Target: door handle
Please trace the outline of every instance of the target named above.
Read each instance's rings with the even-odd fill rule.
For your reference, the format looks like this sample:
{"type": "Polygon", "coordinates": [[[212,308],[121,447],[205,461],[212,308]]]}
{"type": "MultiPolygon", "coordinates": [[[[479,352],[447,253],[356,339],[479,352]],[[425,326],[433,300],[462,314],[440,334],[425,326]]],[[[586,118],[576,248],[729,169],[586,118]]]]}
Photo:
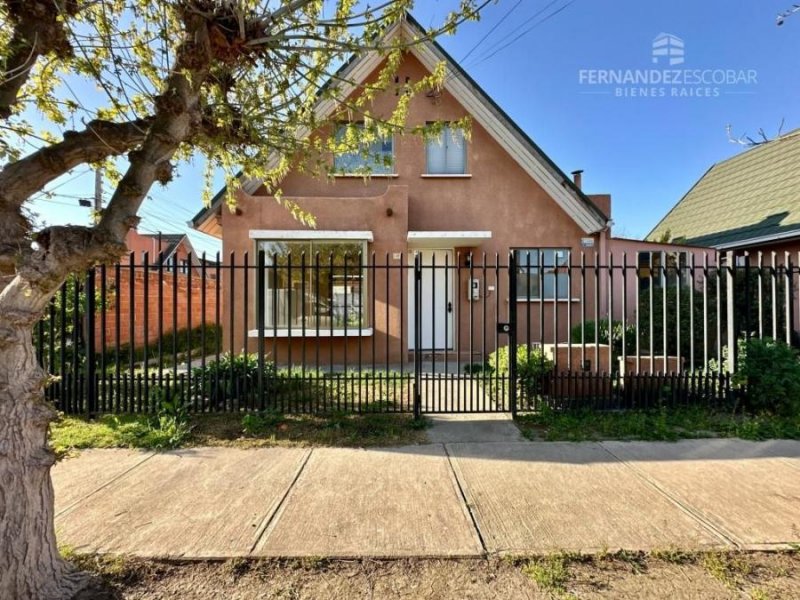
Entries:
{"type": "Polygon", "coordinates": [[[447,306],[447,311],[448,313],[452,313],[453,311],[453,305],[452,301],[448,301],[447,306]]]}

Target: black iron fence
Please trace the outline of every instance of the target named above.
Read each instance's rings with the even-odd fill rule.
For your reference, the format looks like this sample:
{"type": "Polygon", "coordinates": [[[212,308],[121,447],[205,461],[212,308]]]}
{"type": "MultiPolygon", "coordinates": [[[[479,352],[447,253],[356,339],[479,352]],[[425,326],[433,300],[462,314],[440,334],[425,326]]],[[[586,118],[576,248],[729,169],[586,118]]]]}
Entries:
{"type": "Polygon", "coordinates": [[[269,252],[170,262],[132,254],[121,264],[98,267],[66,281],[34,333],[40,362],[54,378],[46,393],[59,409],[69,413],[153,413],[167,399],[197,413],[272,410],[289,413],[342,412],[485,412],[590,407],[598,410],[692,404],[721,405],[732,402],[739,390],[730,377],[737,370],[737,341],[768,337],[793,345],[797,328],[798,271],[788,256],[748,257],[656,252],[604,256],[583,254],[575,257],[566,249],[521,249],[502,256],[424,249],[411,253],[366,254],[344,243],[309,254],[272,244],[269,252]]]}

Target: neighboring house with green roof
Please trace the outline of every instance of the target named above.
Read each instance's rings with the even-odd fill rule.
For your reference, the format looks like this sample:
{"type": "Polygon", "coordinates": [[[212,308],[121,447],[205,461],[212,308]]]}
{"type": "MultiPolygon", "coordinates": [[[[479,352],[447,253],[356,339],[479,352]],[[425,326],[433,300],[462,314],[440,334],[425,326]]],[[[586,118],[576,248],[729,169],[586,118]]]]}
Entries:
{"type": "Polygon", "coordinates": [[[706,173],[657,225],[646,238],[652,241],[670,241],[692,245],[709,246],[721,251],[733,251],[738,257],[749,253],[754,264],[760,251],[765,263],[771,262],[772,252],[776,253],[776,262],[784,264],[787,251],[796,265],[800,248],[800,128],[712,166],[706,173]]]}

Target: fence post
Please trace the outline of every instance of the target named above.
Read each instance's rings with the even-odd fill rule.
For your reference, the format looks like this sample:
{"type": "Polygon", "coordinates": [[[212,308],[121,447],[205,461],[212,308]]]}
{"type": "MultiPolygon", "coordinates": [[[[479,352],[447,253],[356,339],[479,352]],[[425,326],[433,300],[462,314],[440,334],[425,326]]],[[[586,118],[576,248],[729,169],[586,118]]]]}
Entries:
{"type": "Polygon", "coordinates": [[[413,413],[415,419],[419,419],[421,415],[421,381],[422,355],[420,346],[421,344],[421,281],[422,277],[421,262],[421,253],[416,253],[414,257],[414,367],[414,400],[413,413]]]}
{"type": "Polygon", "coordinates": [[[794,307],[794,269],[793,264],[788,252],[785,255],[784,263],[786,275],[785,288],[785,300],[786,338],[787,345],[795,346],[795,336],[793,335],[795,318],[794,307]]]}
{"type": "Polygon", "coordinates": [[[86,282],[84,290],[85,296],[86,334],[86,390],[85,407],[88,418],[92,416],[96,413],[97,402],[96,391],[96,358],[95,335],[95,269],[91,268],[87,271],[86,278],[86,282]]]}
{"type": "MultiPolygon", "coordinates": [[[[517,304],[517,286],[516,259],[514,251],[509,253],[509,392],[510,410],[513,418],[517,413],[517,304]]],[[[557,330],[554,334],[556,343],[556,353],[557,351],[557,330]]],[[[554,311],[558,309],[555,302],[554,304],[554,311]]]]}
{"type": "MultiPolygon", "coordinates": [[[[266,283],[265,279],[266,259],[264,248],[259,248],[257,257],[256,296],[256,321],[257,333],[258,377],[257,381],[258,389],[258,406],[260,410],[264,410],[265,406],[264,387],[264,372],[265,364],[264,351],[265,303],[266,283]]],[[[247,281],[249,274],[245,268],[244,277],[244,281],[247,281]]],[[[246,293],[244,300],[246,307],[248,300],[246,293]]],[[[245,319],[247,319],[247,310],[245,309],[245,319]]],[[[245,337],[244,343],[246,349],[247,341],[245,337]]],[[[271,285],[276,286],[276,282],[273,281],[271,285]]],[[[277,356],[272,358],[277,361],[277,356]]]]}
{"type": "Polygon", "coordinates": [[[727,251],[726,256],[726,313],[727,318],[726,320],[728,351],[727,368],[729,373],[735,373],[737,345],[736,335],[735,294],[735,259],[733,251],[727,251]]]}

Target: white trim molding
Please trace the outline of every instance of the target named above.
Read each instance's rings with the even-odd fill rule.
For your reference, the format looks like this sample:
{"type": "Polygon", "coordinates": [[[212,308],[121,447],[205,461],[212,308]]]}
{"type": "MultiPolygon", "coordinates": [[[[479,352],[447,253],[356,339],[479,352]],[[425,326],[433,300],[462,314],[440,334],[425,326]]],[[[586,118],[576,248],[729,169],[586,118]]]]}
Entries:
{"type": "Polygon", "coordinates": [[[714,245],[711,247],[720,250],[727,250],[738,249],[747,250],[747,246],[763,245],[773,242],[777,242],[797,237],[800,237],[800,230],[795,229],[791,231],[762,236],[714,245]]]}
{"type": "Polygon", "coordinates": [[[372,231],[321,230],[249,230],[249,239],[265,240],[267,241],[276,240],[348,240],[372,242],[374,238],[372,231]]]}
{"type": "MultiPolygon", "coordinates": [[[[262,337],[267,338],[319,338],[342,337],[370,337],[374,335],[374,328],[360,328],[336,329],[332,330],[321,327],[318,334],[315,326],[313,327],[306,327],[304,336],[302,328],[280,328],[276,329],[267,327],[263,330],[262,337]]],[[[253,329],[248,331],[248,337],[253,338],[259,337],[259,333],[258,329],[253,329]]]]}

